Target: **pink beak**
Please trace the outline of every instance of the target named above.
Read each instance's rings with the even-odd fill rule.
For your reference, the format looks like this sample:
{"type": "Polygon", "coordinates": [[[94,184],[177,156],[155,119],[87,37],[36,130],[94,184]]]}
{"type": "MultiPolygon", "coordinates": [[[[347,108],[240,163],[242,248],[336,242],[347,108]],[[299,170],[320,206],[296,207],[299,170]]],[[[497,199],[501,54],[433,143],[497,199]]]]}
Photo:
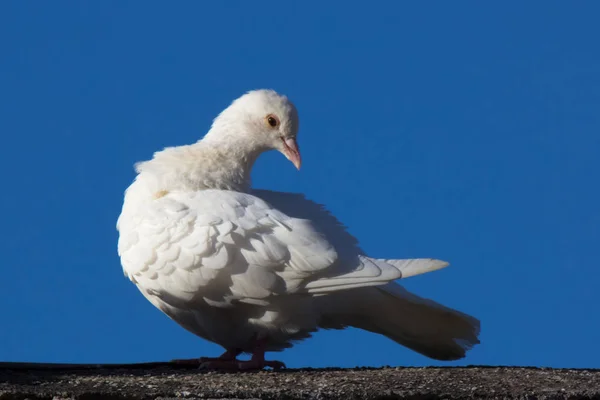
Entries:
{"type": "Polygon", "coordinates": [[[284,147],[283,153],[287,159],[291,161],[299,171],[301,164],[301,158],[299,150],[298,145],[295,138],[290,138],[286,139],[282,138],[282,140],[284,147]]]}

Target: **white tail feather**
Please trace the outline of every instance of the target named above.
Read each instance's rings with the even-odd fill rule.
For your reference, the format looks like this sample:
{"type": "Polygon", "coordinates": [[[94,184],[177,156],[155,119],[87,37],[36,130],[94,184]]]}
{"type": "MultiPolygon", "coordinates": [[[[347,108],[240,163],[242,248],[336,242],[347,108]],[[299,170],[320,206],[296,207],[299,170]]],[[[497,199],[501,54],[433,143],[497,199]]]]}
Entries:
{"type": "Polygon", "coordinates": [[[308,293],[315,294],[324,294],[329,292],[363,287],[384,285],[389,282],[397,279],[404,278],[437,270],[445,267],[450,264],[444,261],[433,259],[375,259],[363,256],[358,256],[362,267],[354,269],[349,272],[331,276],[326,276],[320,279],[308,282],[304,288],[308,293]]]}
{"type": "Polygon", "coordinates": [[[480,322],[475,318],[432,301],[415,295],[394,282],[383,286],[363,288],[340,293],[330,314],[324,316],[321,325],[326,328],[339,328],[345,326],[351,326],[381,334],[417,352],[434,359],[443,360],[456,360],[464,357],[467,351],[479,342],[480,322]]]}
{"type": "Polygon", "coordinates": [[[447,267],[449,263],[441,260],[420,258],[422,259],[375,259],[375,261],[385,263],[391,265],[400,270],[402,274],[401,278],[406,278],[417,275],[438,270],[447,267]]]}

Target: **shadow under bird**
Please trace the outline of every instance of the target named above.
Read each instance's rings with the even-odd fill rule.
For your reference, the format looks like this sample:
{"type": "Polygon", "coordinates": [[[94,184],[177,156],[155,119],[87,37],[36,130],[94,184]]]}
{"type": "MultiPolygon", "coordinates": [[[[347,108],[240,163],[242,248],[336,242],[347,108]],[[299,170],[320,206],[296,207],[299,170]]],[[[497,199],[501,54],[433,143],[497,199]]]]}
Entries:
{"type": "Polygon", "coordinates": [[[281,351],[321,328],[336,329],[354,327],[381,334],[423,355],[440,360],[453,360],[463,358],[467,350],[478,343],[479,321],[472,317],[411,293],[393,281],[446,267],[448,263],[433,259],[380,259],[367,256],[340,222],[320,205],[306,199],[303,195],[252,189],[250,175],[254,163],[262,152],[276,149],[300,169],[301,158],[297,140],[299,121],[296,108],[287,98],[271,90],[250,91],[236,100],[217,117],[205,137],[194,144],[167,148],[154,154],[153,159],[136,164],[137,177],[127,190],[117,226],[119,233],[118,251],[125,274],[151,303],[188,331],[224,347],[225,353],[219,357],[187,360],[212,369],[243,370],[284,367],[282,362],[265,360],[265,351],[281,351]],[[236,359],[241,353],[251,353],[251,359],[244,361],[236,359]]]}

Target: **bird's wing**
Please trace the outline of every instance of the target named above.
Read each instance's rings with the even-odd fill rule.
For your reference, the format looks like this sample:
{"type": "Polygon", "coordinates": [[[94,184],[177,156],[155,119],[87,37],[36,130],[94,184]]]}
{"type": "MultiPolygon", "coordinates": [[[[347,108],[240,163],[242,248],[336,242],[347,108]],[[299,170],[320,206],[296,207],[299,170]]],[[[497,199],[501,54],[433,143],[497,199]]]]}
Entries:
{"type": "Polygon", "coordinates": [[[405,278],[443,268],[449,264],[443,261],[429,258],[411,259],[376,259],[367,257],[358,244],[358,240],[348,232],[346,227],[322,205],[307,199],[303,194],[279,192],[254,189],[252,193],[293,219],[309,220],[316,231],[324,235],[335,249],[338,255],[338,261],[319,273],[312,276],[305,282],[303,287],[305,291],[315,294],[322,294],[333,291],[359,287],[380,285],[399,278],[405,278]]]}
{"type": "Polygon", "coordinates": [[[311,201],[302,206],[302,197],[291,197],[273,192],[255,192],[266,200],[255,195],[221,190],[204,190],[196,192],[174,192],[166,194],[141,207],[124,207],[129,214],[122,214],[119,223],[119,251],[124,270],[128,277],[147,293],[159,297],[168,304],[179,306],[202,300],[211,305],[225,307],[236,301],[257,304],[268,304],[267,297],[289,293],[307,293],[320,294],[347,288],[380,284],[401,277],[401,270],[389,263],[368,258],[360,253],[356,242],[332,216],[311,201]],[[289,211],[293,216],[281,211],[279,207],[289,211]]]}
{"type": "Polygon", "coordinates": [[[358,240],[348,232],[346,227],[322,205],[307,199],[303,194],[273,191],[258,189],[253,189],[251,193],[268,203],[273,207],[292,218],[309,220],[317,231],[324,235],[337,251],[341,253],[347,253],[351,255],[365,254],[360,248],[358,240]]]}
{"type": "Polygon", "coordinates": [[[335,264],[338,255],[331,244],[315,230],[309,221],[290,218],[255,196],[236,192],[216,190],[205,190],[191,193],[169,193],[141,207],[125,207],[119,221],[119,251],[125,274],[143,290],[175,306],[198,300],[198,295],[211,305],[226,306],[233,301],[259,302],[269,296],[298,290],[305,279],[335,264]]]}

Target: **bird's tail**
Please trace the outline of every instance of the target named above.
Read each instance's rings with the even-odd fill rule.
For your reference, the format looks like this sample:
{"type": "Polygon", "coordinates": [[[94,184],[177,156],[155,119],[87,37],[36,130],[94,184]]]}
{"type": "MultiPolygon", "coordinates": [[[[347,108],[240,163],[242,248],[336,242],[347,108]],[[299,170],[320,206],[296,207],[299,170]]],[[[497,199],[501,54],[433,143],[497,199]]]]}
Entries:
{"type": "Polygon", "coordinates": [[[456,360],[464,357],[467,351],[479,342],[478,337],[480,329],[480,322],[475,318],[432,301],[415,295],[395,283],[390,283],[386,285],[349,290],[342,295],[346,299],[340,299],[344,304],[345,315],[337,315],[342,319],[336,323],[351,326],[381,334],[417,352],[434,359],[441,360],[456,360]]]}

